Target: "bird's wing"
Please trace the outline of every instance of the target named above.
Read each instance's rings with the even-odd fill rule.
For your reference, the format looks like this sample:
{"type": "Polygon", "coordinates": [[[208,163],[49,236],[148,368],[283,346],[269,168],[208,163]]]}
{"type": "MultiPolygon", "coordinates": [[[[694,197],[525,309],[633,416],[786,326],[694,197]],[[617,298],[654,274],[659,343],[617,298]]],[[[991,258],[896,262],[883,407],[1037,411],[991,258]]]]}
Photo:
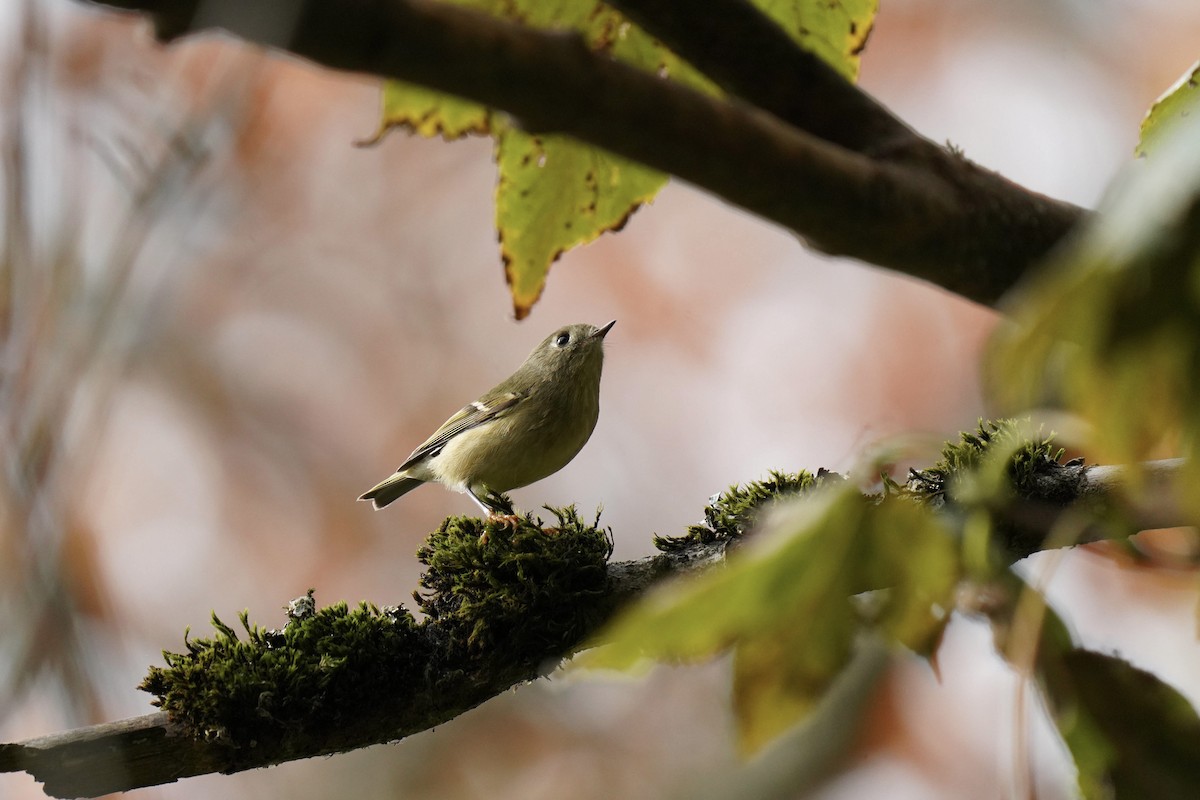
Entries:
{"type": "Polygon", "coordinates": [[[519,392],[508,392],[468,404],[446,421],[431,437],[418,447],[397,470],[402,471],[425,459],[436,456],[450,440],[467,430],[480,426],[502,415],[524,399],[527,394],[519,392]]]}

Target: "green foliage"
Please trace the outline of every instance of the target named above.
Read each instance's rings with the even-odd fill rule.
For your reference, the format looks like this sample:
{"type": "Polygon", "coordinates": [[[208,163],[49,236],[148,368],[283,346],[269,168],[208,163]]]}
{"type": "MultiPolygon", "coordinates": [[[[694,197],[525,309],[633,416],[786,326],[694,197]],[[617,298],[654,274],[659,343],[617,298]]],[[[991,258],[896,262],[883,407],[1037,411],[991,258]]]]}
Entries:
{"type": "MultiPolygon", "coordinates": [[[[566,251],[589,242],[605,232],[620,229],[639,206],[652,200],[667,179],[666,175],[562,136],[525,134],[508,118],[476,103],[408,83],[390,81],[385,84],[380,125],[373,142],[397,126],[422,135],[455,139],[470,134],[492,134],[499,175],[496,200],[496,223],[517,319],[525,317],[540,295],[551,265],[566,251]]],[[[592,50],[697,90],[714,94],[720,90],[696,69],[600,0],[451,0],[457,4],[536,28],[575,31],[592,50]]],[[[801,44],[814,52],[851,80],[858,74],[858,56],[873,23],[878,0],[757,0],[757,4],[801,44]]]]}
{"type": "Polygon", "coordinates": [[[846,664],[860,629],[880,630],[896,642],[925,653],[939,637],[958,577],[955,539],[926,508],[898,496],[879,502],[863,497],[852,485],[833,485],[779,509],[764,530],[731,558],[726,568],[665,586],[621,615],[599,639],[605,645],[576,659],[586,666],[626,670],[648,659],[686,663],[734,649],[734,704],[742,746],[751,753],[808,714],[846,664]],[[865,604],[851,599],[866,590],[888,587],[865,604]]]}
{"type": "Polygon", "coordinates": [[[683,535],[674,537],[655,536],[654,543],[658,549],[667,552],[687,547],[696,542],[708,543],[720,539],[737,539],[745,534],[775,501],[794,496],[822,484],[833,473],[822,473],[819,477],[803,470],[797,473],[788,473],[771,470],[767,479],[729,487],[724,493],[713,496],[704,510],[705,524],[691,525],[683,535]]]}
{"type": "Polygon", "coordinates": [[[186,654],[163,652],[166,668],[152,667],[139,688],[158,696],[154,703],[198,736],[239,747],[282,736],[290,729],[313,726],[336,726],[351,717],[382,702],[413,695],[424,687],[423,672],[427,652],[413,616],[401,607],[383,610],[365,603],[351,610],[344,602],[315,612],[293,616],[280,632],[251,626],[245,611],[239,617],[247,638],[243,639],[213,613],[214,637],[191,640],[185,635],[186,654]]]}
{"type": "MultiPolygon", "coordinates": [[[[1177,123],[1148,157],[1133,164],[1104,203],[1103,212],[1062,251],[1011,308],[1013,323],[1000,329],[990,367],[995,396],[1010,407],[1018,408],[1054,402],[1063,404],[1087,423],[1092,438],[1086,443],[1096,461],[1133,464],[1164,455],[1182,455],[1189,459],[1180,486],[1192,487],[1200,478],[1197,446],[1200,441],[1200,369],[1200,227],[1200,118],[1190,117],[1177,123]]],[[[1200,495],[1184,489],[1179,498],[1200,514],[1200,495]]]]}
{"type": "Polygon", "coordinates": [[[1002,579],[1004,601],[988,612],[997,634],[998,649],[1019,673],[1035,676],[1051,715],[1077,766],[1080,795],[1089,800],[1109,798],[1169,799],[1190,796],[1200,781],[1200,718],[1185,697],[1155,676],[1119,658],[1079,648],[1074,643],[1066,625],[1038,593],[1010,572],[1002,579]]]}
{"type": "Polygon", "coordinates": [[[1200,62],[1191,71],[1187,73],[1169,90],[1153,104],[1142,123],[1138,145],[1136,151],[1139,156],[1153,155],[1161,142],[1167,139],[1174,127],[1188,117],[1200,115],[1200,62]]]}
{"type": "Polygon", "coordinates": [[[819,56],[837,69],[849,80],[856,79],[858,71],[858,54],[866,44],[879,5],[878,0],[836,0],[819,4],[797,0],[753,0],[755,4],[778,24],[802,46],[819,56]]]}
{"type": "MultiPolygon", "coordinates": [[[[957,599],[956,590],[964,577],[1008,577],[1007,563],[991,557],[993,536],[1020,548],[1024,532],[1001,514],[1014,497],[1055,507],[1075,498],[1085,469],[1080,462],[1060,463],[1063,453],[1050,436],[1031,429],[1027,420],[984,421],[945,446],[938,464],[915,472],[903,488],[891,483],[881,497],[864,496],[855,485],[831,473],[771,473],[767,480],[729,488],[705,509],[706,525],[692,526],[687,535],[656,542],[667,553],[701,543],[739,540],[752,525],[760,532],[729,556],[727,567],[665,585],[622,613],[598,639],[603,646],[576,659],[583,666],[631,670],[650,661],[690,662],[733,651],[733,706],[743,748],[752,753],[810,713],[845,669],[858,642],[868,631],[924,657],[932,657],[957,599]]],[[[1027,536],[1042,541],[1047,531],[1031,528],[1027,536]]],[[[1070,638],[1061,627],[1059,638],[1069,650],[1070,638]]]]}
{"type": "Polygon", "coordinates": [[[418,713],[435,714],[439,703],[453,704],[455,696],[469,696],[479,682],[474,673],[488,673],[495,664],[533,674],[545,658],[564,654],[594,627],[607,580],[605,563],[613,548],[609,533],[581,522],[573,507],[552,510],[558,525],[547,528],[531,516],[490,519],[450,518],[422,544],[418,557],[428,568],[421,582],[426,592],[416,598],[427,618],[419,624],[403,607],[381,609],[365,603],[351,609],[343,603],[313,611],[312,592],[295,603],[281,632],[252,627],[244,611],[240,617],[245,639],[213,614],[214,637],[185,641],[186,653],[164,652],[166,667],[152,667],[140,688],[157,696],[154,702],[193,735],[239,747],[286,740],[291,735],[334,736],[349,723],[376,721],[386,728],[401,709],[408,720],[418,713]]]}
{"type": "MultiPolygon", "coordinates": [[[[1189,796],[1200,786],[1200,717],[1182,694],[1149,672],[1143,671],[1116,657],[1075,648],[1063,656],[1064,675],[1072,682],[1070,690],[1075,707],[1069,723],[1076,729],[1089,724],[1095,729],[1086,737],[1093,741],[1102,740],[1105,746],[1097,750],[1098,758],[1076,761],[1095,764],[1087,782],[1098,787],[1087,796],[1158,798],[1165,800],[1189,796]]],[[[1074,743],[1084,737],[1066,736],[1074,754],[1079,750],[1074,743]]]]}
{"type": "Polygon", "coordinates": [[[391,128],[401,127],[426,138],[440,136],[448,142],[471,134],[486,134],[491,131],[493,123],[491,111],[486,107],[476,103],[414,84],[393,80],[385,81],[382,92],[381,125],[372,142],[377,141],[391,128]]]}

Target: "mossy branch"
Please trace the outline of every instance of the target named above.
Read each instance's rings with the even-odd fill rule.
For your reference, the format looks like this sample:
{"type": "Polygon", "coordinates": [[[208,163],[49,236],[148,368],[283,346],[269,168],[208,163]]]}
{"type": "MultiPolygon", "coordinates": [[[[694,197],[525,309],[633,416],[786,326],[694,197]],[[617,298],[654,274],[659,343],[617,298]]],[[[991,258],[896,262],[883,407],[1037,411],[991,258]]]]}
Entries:
{"type": "MultiPolygon", "coordinates": [[[[768,503],[842,477],[774,472],[767,480],[733,488],[713,500],[702,523],[676,538],[659,540],[659,555],[610,565],[611,533],[581,521],[573,508],[552,510],[556,517],[548,527],[531,515],[490,520],[450,517],[418,552],[427,569],[416,601],[428,619],[418,623],[403,607],[334,606],[316,611],[310,595],[293,602],[283,630],[263,630],[241,619],[242,634],[214,617],[214,637],[185,641],[186,652],[166,654],[167,667],[153,668],[142,687],[159,697],[160,713],[0,746],[0,771],[28,771],[55,797],[85,797],[171,782],[183,777],[215,772],[228,773],[392,741],[441,724],[517,684],[538,677],[581,646],[614,612],[661,580],[719,563],[768,503]]],[[[1048,439],[1017,440],[1012,424],[987,424],[946,449],[942,462],[887,491],[906,491],[954,516],[962,476],[978,472],[989,450],[1006,447],[1007,500],[993,508],[999,548],[1011,559],[1048,546],[1045,536],[1061,513],[1082,510],[1111,520],[1113,509],[1125,508],[1124,527],[1096,526],[1086,534],[1093,539],[1186,521],[1161,502],[1179,462],[1160,462],[1140,471],[1139,495],[1151,498],[1144,513],[1123,503],[1124,470],[1059,462],[1060,453],[1048,439]]]]}
{"type": "Polygon", "coordinates": [[[520,683],[537,678],[572,652],[618,608],[665,576],[693,571],[720,559],[724,544],[709,543],[636,561],[605,565],[612,546],[609,532],[581,523],[572,508],[555,511],[557,524],[544,526],[530,516],[486,522],[466,517],[450,518],[429,538],[419,554],[427,567],[417,601],[429,618],[420,624],[404,608],[337,605],[315,611],[310,595],[292,602],[283,630],[263,630],[241,617],[242,634],[213,616],[214,637],[185,641],[185,653],[165,653],[167,667],[153,667],[141,688],[158,696],[163,712],[0,746],[0,771],[28,771],[55,797],[86,797],[166,783],[201,774],[230,773],[397,740],[445,722],[520,683]]]}
{"type": "Polygon", "coordinates": [[[92,0],[96,4],[148,13],[160,38],[169,40],[208,29],[222,29],[252,42],[280,48],[330,68],[402,80],[454,94],[510,113],[526,131],[564,134],[679,177],[793,231],[818,250],[859,259],[924,279],[979,303],[993,304],[1087,214],[1078,207],[1029,191],[912,132],[861,90],[822,69],[793,43],[778,35],[745,3],[723,0],[726,14],[697,15],[690,3],[626,1],[617,4],[701,66],[729,95],[712,97],[589,50],[577,36],[514,24],[450,4],[420,0],[244,0],[240,3],[198,4],[196,0],[92,0]],[[736,35],[721,29],[727,19],[737,22],[736,35]]]}

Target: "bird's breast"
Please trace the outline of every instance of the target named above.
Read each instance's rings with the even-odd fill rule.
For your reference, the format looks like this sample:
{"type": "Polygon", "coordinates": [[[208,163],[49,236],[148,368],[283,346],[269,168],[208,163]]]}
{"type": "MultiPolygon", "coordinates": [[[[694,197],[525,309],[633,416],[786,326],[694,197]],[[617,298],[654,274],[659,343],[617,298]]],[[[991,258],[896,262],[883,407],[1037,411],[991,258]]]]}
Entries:
{"type": "Polygon", "coordinates": [[[451,440],[437,457],[430,462],[430,467],[440,475],[444,483],[464,487],[483,487],[502,492],[531,484],[556,472],[569,463],[588,441],[597,421],[599,408],[598,397],[592,397],[573,407],[552,406],[558,413],[546,415],[526,413],[535,409],[521,409],[463,433],[451,440]]]}

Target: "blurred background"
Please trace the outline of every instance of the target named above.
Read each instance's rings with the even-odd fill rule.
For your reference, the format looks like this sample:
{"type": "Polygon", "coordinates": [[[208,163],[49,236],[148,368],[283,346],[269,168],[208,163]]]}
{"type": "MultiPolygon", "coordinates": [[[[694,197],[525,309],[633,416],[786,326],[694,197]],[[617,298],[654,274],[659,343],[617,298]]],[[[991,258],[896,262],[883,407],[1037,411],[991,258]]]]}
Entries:
{"type": "MultiPolygon", "coordinates": [[[[546,333],[566,322],[619,320],[609,337],[600,422],[587,448],[560,474],[514,493],[518,506],[602,505],[621,560],[649,554],[652,533],[673,534],[698,518],[709,495],[774,468],[850,470],[877,446],[901,437],[917,462],[986,413],[977,362],[996,315],[923,284],[806,251],[792,236],[675,182],[623,230],[562,258],[528,320],[513,321],[493,231],[490,140],[445,143],[392,134],[372,149],[354,146],[377,128],[378,82],[334,74],[213,35],[161,49],[142,22],[66,0],[23,0],[0,5],[0,206],[3,210],[0,567],[0,742],[152,711],[136,684],[163,649],[180,649],[185,626],[204,635],[211,612],[280,625],[286,601],[315,586],[318,602],[404,602],[418,582],[417,545],[446,515],[473,511],[465,497],[426,486],[381,513],[353,499],[392,470],[449,414],[508,374],[546,333]]],[[[1092,207],[1132,152],[1142,114],[1198,57],[1200,6],[1189,0],[884,1],[862,65],[862,84],[921,132],[1036,190],[1092,207]]],[[[689,669],[658,669],[642,680],[557,676],[507,694],[448,724],[395,745],[141,791],[137,797],[657,798],[676,794],[735,767],[724,663],[689,669]]],[[[918,662],[897,662],[882,685],[845,773],[821,789],[820,798],[918,798],[1070,796],[1071,769],[1044,716],[995,655],[987,627],[956,617],[941,652],[939,677],[918,662]]],[[[1200,701],[1200,650],[1194,638],[1195,573],[1178,567],[1133,564],[1112,549],[1090,548],[1029,559],[1085,644],[1129,657],[1200,701]]],[[[29,775],[0,775],[0,797],[41,797],[29,775]]]]}

